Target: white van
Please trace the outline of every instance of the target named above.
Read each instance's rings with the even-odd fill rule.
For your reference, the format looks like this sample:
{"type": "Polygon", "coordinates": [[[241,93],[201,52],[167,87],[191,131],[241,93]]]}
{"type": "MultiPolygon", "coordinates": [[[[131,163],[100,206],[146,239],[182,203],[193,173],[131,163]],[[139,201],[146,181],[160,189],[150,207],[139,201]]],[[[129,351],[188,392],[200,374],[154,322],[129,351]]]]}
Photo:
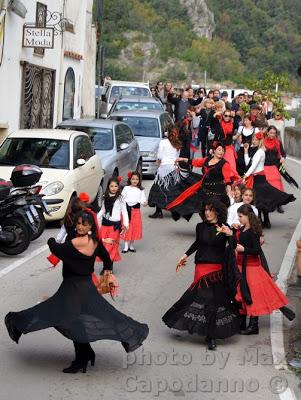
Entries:
{"type": "Polygon", "coordinates": [[[106,118],[111,108],[114,101],[122,96],[147,96],[151,97],[151,92],[148,83],[139,82],[121,81],[117,81],[111,80],[106,83],[102,96],[100,106],[100,118],[106,118]]]}

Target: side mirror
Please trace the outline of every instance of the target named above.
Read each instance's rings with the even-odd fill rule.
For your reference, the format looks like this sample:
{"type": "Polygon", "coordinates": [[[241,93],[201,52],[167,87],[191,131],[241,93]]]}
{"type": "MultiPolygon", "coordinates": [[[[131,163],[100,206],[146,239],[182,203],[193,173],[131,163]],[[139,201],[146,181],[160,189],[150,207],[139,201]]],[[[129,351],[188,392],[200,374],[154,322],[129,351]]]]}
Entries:
{"type": "Polygon", "coordinates": [[[129,146],[129,144],[127,143],[121,143],[121,145],[119,147],[120,150],[126,150],[129,146]]]}
{"type": "Polygon", "coordinates": [[[84,159],[80,158],[81,159],[77,159],[76,163],[78,167],[80,167],[86,164],[86,161],[84,159]]]}
{"type": "Polygon", "coordinates": [[[101,96],[101,100],[102,102],[106,102],[106,97],[103,93],[101,96]]]}
{"type": "Polygon", "coordinates": [[[163,137],[166,138],[168,136],[168,132],[166,131],[163,133],[163,137]]]}

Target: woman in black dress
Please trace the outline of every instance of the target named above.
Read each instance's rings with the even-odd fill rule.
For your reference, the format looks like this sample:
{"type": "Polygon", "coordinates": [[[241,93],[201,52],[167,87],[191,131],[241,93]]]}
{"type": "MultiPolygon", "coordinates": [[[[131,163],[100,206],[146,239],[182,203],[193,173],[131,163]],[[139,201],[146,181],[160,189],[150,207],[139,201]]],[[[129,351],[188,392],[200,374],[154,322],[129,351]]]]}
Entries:
{"type": "Polygon", "coordinates": [[[194,182],[187,188],[176,185],[174,188],[174,199],[168,203],[166,209],[171,211],[173,219],[177,220],[182,217],[189,221],[193,213],[199,213],[203,201],[213,197],[218,199],[224,203],[227,207],[230,205],[231,185],[236,178],[235,174],[232,170],[230,164],[224,159],[225,149],[225,145],[218,142],[213,142],[212,155],[201,159],[197,158],[191,159],[181,157],[176,160],[179,162],[185,162],[196,168],[202,168],[203,174],[202,176],[192,172],[189,177],[193,175],[194,182]],[[197,176],[198,180],[196,181],[197,176]]]}
{"type": "Polygon", "coordinates": [[[98,255],[103,261],[104,267],[104,274],[111,274],[112,263],[108,254],[102,243],[98,238],[93,215],[89,212],[83,210],[78,216],[76,225],[77,237],[64,243],[57,243],[53,237],[48,240],[49,250],[63,261],[63,281],[57,292],[49,299],[31,308],[18,312],[9,312],[5,318],[6,326],[11,339],[18,343],[20,336],[27,333],[53,327],[63,335],[73,341],[75,349],[75,359],[69,367],[64,369],[63,373],[75,373],[81,370],[85,373],[89,360],[94,366],[95,354],[91,347],[90,342],[104,339],[120,341],[127,352],[135,351],[142,343],[148,335],[148,326],[134,320],[118,311],[99,294],[91,278],[94,268],[95,259],[98,255]]]}
{"type": "Polygon", "coordinates": [[[178,263],[177,270],[185,265],[189,256],[195,252],[195,271],[194,280],[190,287],[176,303],[167,311],[163,317],[163,321],[170,328],[195,333],[206,337],[208,349],[213,350],[216,348],[216,339],[221,339],[229,337],[237,333],[239,330],[240,321],[238,313],[231,300],[230,289],[227,285],[222,265],[226,257],[226,251],[227,241],[234,248],[235,243],[232,243],[232,231],[225,225],[227,216],[227,210],[224,204],[215,199],[206,201],[201,211],[203,222],[196,225],[196,240],[181,258],[178,263]]]}

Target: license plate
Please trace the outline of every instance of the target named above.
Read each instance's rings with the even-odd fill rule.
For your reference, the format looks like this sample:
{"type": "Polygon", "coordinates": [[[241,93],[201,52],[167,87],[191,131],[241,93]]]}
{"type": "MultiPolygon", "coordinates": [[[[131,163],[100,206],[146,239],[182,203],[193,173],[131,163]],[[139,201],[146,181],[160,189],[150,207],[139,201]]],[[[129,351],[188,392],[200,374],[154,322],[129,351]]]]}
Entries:
{"type": "Polygon", "coordinates": [[[35,223],[34,219],[30,211],[26,211],[26,215],[30,223],[33,224],[35,223]]]}
{"type": "Polygon", "coordinates": [[[39,215],[35,207],[36,206],[30,205],[30,210],[32,214],[34,217],[34,218],[38,218],[39,216],[39,215]]]}

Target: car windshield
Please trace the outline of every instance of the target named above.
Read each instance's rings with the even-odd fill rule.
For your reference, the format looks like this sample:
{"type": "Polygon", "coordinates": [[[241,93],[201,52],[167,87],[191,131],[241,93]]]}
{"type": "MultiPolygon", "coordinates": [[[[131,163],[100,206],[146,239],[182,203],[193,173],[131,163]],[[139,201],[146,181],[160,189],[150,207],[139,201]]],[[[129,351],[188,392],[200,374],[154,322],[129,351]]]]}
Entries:
{"type": "Polygon", "coordinates": [[[113,134],[112,129],[99,127],[95,127],[69,126],[62,126],[62,125],[58,127],[61,129],[67,129],[79,131],[84,132],[88,134],[93,145],[95,150],[109,150],[113,149],[113,134]]]}
{"type": "Polygon", "coordinates": [[[44,168],[69,169],[69,142],[66,140],[53,139],[47,138],[48,139],[34,138],[7,138],[0,147],[0,165],[8,165],[31,164],[44,168]]]}
{"type": "Polygon", "coordinates": [[[114,111],[125,110],[162,110],[162,107],[160,103],[156,102],[153,103],[149,102],[142,102],[118,101],[114,109],[114,111]]]}
{"type": "Polygon", "coordinates": [[[135,136],[154,137],[158,138],[160,137],[160,133],[158,121],[156,118],[144,117],[134,117],[123,116],[119,116],[114,118],[125,123],[129,125],[133,132],[135,136]]]}
{"type": "Polygon", "coordinates": [[[121,96],[149,96],[150,98],[150,92],[148,88],[144,87],[123,86],[113,86],[111,91],[110,98],[109,102],[112,104],[117,97],[121,96]]]}

